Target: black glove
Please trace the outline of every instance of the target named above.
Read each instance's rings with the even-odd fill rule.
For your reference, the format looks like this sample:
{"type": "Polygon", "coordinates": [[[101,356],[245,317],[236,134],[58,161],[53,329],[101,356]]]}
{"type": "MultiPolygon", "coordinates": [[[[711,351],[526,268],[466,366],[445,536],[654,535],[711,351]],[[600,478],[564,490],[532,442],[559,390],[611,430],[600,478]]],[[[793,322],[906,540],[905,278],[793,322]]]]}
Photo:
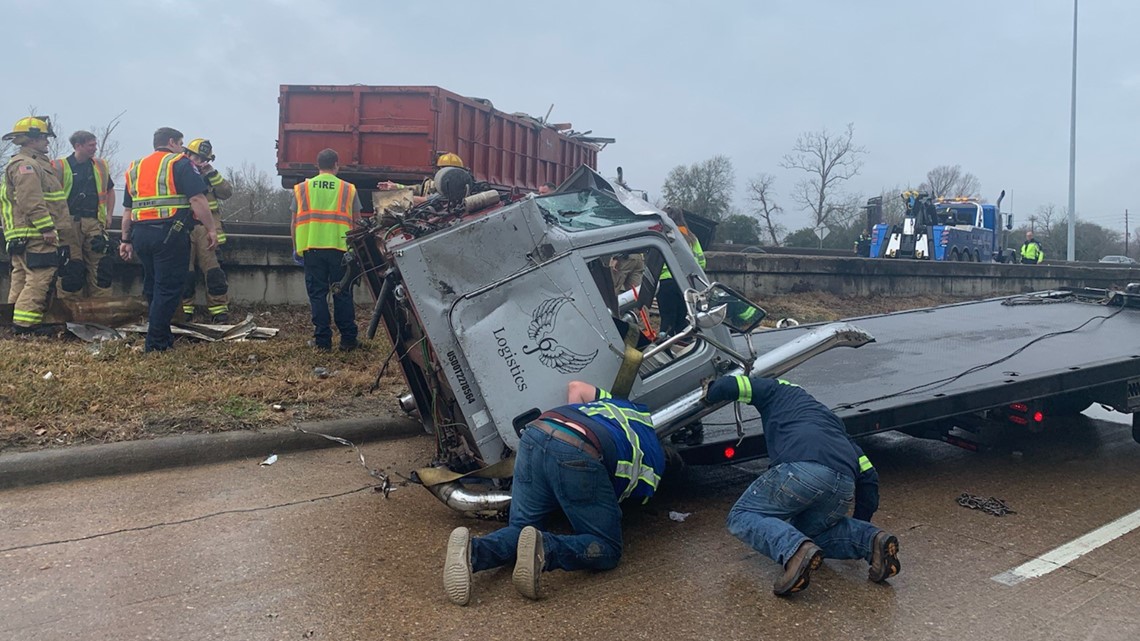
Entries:
{"type": "Polygon", "coordinates": [[[713,404],[725,401],[736,401],[739,397],[739,388],[736,377],[732,376],[725,376],[717,379],[707,386],[704,395],[704,400],[708,403],[713,404]]]}

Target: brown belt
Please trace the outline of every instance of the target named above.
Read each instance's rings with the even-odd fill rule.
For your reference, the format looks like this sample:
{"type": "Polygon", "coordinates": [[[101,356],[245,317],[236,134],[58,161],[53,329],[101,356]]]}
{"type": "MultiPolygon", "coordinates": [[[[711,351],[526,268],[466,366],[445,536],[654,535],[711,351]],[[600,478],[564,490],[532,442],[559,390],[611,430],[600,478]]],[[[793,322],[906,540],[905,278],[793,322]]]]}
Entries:
{"type": "Polygon", "coordinates": [[[546,422],[552,419],[547,418],[533,421],[528,424],[528,427],[536,429],[550,436],[555,439],[577,447],[587,454],[599,460],[603,459],[600,452],[591,444],[586,439],[585,435],[577,435],[577,429],[573,435],[546,422]]]}

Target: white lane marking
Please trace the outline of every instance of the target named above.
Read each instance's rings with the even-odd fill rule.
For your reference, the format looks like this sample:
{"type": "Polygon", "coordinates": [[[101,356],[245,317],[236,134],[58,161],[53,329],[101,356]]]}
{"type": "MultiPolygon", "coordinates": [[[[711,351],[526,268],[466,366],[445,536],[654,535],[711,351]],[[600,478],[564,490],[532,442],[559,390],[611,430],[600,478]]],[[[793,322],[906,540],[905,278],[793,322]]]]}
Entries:
{"type": "Polygon", "coordinates": [[[1040,557],[990,578],[994,581],[1011,586],[1028,579],[1037,578],[1064,566],[1091,551],[1140,527],[1140,509],[1090,532],[1059,547],[1040,557]]]}

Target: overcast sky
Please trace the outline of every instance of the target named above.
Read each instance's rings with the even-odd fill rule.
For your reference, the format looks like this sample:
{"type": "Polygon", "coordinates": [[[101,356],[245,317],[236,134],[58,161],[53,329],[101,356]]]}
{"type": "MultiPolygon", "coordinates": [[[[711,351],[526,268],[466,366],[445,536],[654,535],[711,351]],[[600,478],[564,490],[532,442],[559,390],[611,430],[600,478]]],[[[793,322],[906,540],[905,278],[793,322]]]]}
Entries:
{"type": "MultiPolygon", "coordinates": [[[[126,158],[147,154],[153,130],[165,124],[212,140],[223,168],[250,161],[274,175],[279,84],[437,85],[464,95],[489,98],[500,110],[541,115],[554,103],[551,119],[618,140],[599,155],[600,170],[610,176],[620,164],[630,184],[657,195],[668,169],[724,153],[735,162],[739,207],[746,179],[760,172],[773,172],[790,229],[808,220],[787,198],[798,176],[777,166],[801,131],[855,124],[856,142],[869,150],[862,173],[848,189],[869,197],[885,187],[916,185],[933,165],[958,164],[978,176],[989,200],[1006,188],[1019,221],[1045,202],[1064,208],[1067,200],[1072,0],[864,0],[753,0],[745,2],[521,2],[233,0],[5,3],[3,14],[10,41],[20,52],[0,68],[4,97],[0,122],[15,122],[31,103],[58,116],[65,133],[102,123],[126,108],[119,139],[126,158]]],[[[1140,215],[1135,176],[1139,173],[1140,57],[1136,53],[1140,3],[1133,0],[1087,0],[1081,5],[1078,76],[1077,210],[1080,216],[1122,230],[1125,207],[1140,215]]]]}

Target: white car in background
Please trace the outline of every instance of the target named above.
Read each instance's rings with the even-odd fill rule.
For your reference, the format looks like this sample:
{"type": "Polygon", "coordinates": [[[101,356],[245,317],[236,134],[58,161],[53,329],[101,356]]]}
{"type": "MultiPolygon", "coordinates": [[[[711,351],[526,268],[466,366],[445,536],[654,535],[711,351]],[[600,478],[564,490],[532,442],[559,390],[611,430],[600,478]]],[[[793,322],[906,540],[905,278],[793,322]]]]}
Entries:
{"type": "Polygon", "coordinates": [[[1137,261],[1127,256],[1115,255],[1108,255],[1110,256],[1105,256],[1098,261],[1101,263],[1105,263],[1125,265],[1136,265],[1137,261]]]}

